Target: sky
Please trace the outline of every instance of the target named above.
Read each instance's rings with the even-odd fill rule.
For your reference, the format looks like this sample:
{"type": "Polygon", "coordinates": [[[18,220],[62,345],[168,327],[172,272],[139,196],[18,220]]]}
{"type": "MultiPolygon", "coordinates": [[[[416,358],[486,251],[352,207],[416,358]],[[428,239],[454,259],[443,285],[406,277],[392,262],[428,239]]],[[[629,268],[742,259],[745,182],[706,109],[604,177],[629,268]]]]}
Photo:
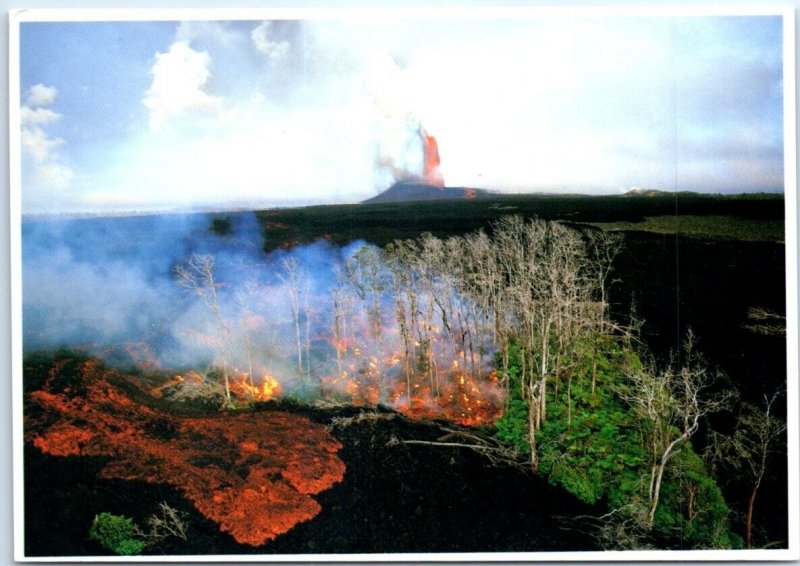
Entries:
{"type": "Polygon", "coordinates": [[[437,139],[445,184],[511,192],[621,193],[635,188],[730,193],[784,190],[782,23],[778,16],[637,16],[536,12],[515,17],[405,17],[376,13],[297,20],[21,22],[19,32],[19,82],[22,213],[111,212],[199,208],[212,209],[357,202],[388,188],[396,179],[421,173],[420,125],[437,139]]]}

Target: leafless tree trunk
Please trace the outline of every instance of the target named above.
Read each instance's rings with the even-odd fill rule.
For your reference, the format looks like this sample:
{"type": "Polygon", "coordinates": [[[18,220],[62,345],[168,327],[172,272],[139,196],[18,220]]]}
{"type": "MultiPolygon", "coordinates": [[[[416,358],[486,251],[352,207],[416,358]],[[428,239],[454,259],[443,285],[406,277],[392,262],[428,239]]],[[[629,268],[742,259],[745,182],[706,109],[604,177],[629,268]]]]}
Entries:
{"type": "Polygon", "coordinates": [[[369,246],[362,246],[345,265],[345,272],[349,282],[362,304],[366,312],[374,344],[373,352],[374,362],[374,370],[377,374],[378,390],[378,403],[384,403],[386,398],[384,378],[384,366],[383,359],[384,355],[382,309],[383,293],[386,287],[386,270],[381,252],[376,248],[369,246]]]}
{"type": "Polygon", "coordinates": [[[192,254],[186,264],[177,266],[175,270],[178,284],[190,290],[199,296],[210,310],[216,323],[217,329],[217,340],[220,366],[224,383],[226,404],[231,404],[231,393],[227,365],[226,346],[227,330],[219,302],[217,290],[218,286],[214,277],[214,259],[212,255],[206,254],[192,254]]]}
{"type": "Polygon", "coordinates": [[[297,375],[302,378],[304,373],[303,362],[303,350],[301,334],[300,305],[300,296],[302,281],[304,277],[296,257],[287,257],[281,263],[284,272],[278,277],[287,285],[289,295],[295,334],[295,340],[297,360],[297,375]]]}
{"type": "Polygon", "coordinates": [[[628,376],[630,389],[620,390],[621,395],[641,417],[650,423],[648,441],[652,460],[648,492],[647,528],[652,529],[656,512],[659,504],[662,481],[669,462],[691,438],[698,429],[701,418],[708,413],[719,410],[728,402],[729,394],[706,395],[706,391],[715,378],[709,371],[697,351],[694,336],[690,329],[684,343],[684,359],[681,367],[658,372],[653,367],[645,368],[628,376]]]}
{"type": "Polygon", "coordinates": [[[343,366],[342,353],[345,343],[343,327],[345,317],[342,294],[342,290],[339,286],[332,289],[333,307],[333,344],[336,355],[337,363],[337,378],[341,378],[344,373],[343,366]]]}
{"type": "Polygon", "coordinates": [[[255,387],[253,379],[253,350],[251,320],[253,315],[251,303],[258,292],[258,285],[253,281],[246,282],[236,295],[236,300],[241,310],[241,323],[244,340],[246,358],[248,369],[248,380],[250,388],[251,397],[255,396],[255,387]]]}
{"type": "Polygon", "coordinates": [[[757,495],[768,467],[768,458],[786,429],[785,423],[774,415],[774,404],[783,392],[778,391],[769,396],[764,394],[763,403],[760,407],[749,403],[744,403],[740,412],[736,427],[732,434],[723,436],[717,435],[707,451],[712,466],[725,468],[735,475],[744,474],[751,483],[746,512],[745,525],[745,543],[747,548],[752,548],[753,543],[752,536],[754,511],[757,495]]]}

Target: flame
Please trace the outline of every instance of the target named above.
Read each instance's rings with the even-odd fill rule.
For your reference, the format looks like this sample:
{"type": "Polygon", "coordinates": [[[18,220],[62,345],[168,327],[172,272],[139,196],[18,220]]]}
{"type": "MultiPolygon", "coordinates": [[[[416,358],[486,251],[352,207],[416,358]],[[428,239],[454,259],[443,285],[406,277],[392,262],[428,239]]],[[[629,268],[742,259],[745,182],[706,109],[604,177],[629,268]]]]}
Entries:
{"type": "MultiPolygon", "coordinates": [[[[487,361],[478,354],[469,355],[462,351],[450,351],[451,359],[441,358],[449,350],[446,346],[447,339],[440,328],[431,326],[433,347],[438,353],[432,362],[436,367],[436,377],[432,378],[429,369],[422,369],[416,364],[402,350],[386,351],[380,356],[373,355],[354,345],[338,350],[342,360],[339,371],[320,377],[322,396],[346,400],[354,405],[371,406],[381,403],[387,405],[412,418],[446,419],[467,426],[480,426],[492,423],[501,415],[504,393],[495,371],[489,369],[487,361]]],[[[331,347],[340,348],[341,342],[331,341],[331,347]]],[[[421,347],[418,341],[413,348],[421,347]]]]}
{"type": "Polygon", "coordinates": [[[279,381],[272,376],[266,373],[251,384],[247,372],[242,372],[232,380],[231,387],[234,393],[238,396],[247,400],[260,401],[265,401],[274,399],[281,394],[282,388],[279,381]]]}

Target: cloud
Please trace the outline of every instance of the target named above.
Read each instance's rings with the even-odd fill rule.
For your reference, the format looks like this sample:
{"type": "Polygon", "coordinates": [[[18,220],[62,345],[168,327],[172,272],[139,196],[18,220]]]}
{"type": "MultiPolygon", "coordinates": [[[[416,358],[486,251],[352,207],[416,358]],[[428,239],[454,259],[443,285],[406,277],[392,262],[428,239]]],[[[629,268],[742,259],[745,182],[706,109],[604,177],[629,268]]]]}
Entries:
{"type": "Polygon", "coordinates": [[[673,188],[678,168],[691,188],[709,187],[732,171],[754,182],[759,174],[772,183],[782,172],[782,109],[780,27],[757,18],[733,22],[704,17],[692,26],[671,18],[577,18],[568,16],[539,19],[327,19],[256,21],[196,21],[162,25],[155,43],[118,64],[137,79],[126,84],[111,80],[92,83],[91,97],[104,96],[125,118],[125,129],[99,132],[91,120],[77,120],[79,113],[58,99],[56,88],[39,84],[23,95],[23,142],[30,164],[50,164],[37,177],[63,184],[69,177],[65,157],[68,150],[83,169],[68,195],[77,209],[218,206],[228,203],[354,202],[389,187],[395,175],[421,168],[420,122],[438,141],[443,175],[449,185],[482,187],[503,191],[606,191],[633,185],[673,188]],[[64,112],[82,135],[67,147],[64,112]],[[130,108],[120,90],[127,87],[135,108],[130,108]]]}
{"type": "Polygon", "coordinates": [[[239,31],[235,29],[231,22],[205,21],[184,21],[179,24],[175,34],[175,41],[180,42],[190,43],[198,41],[207,44],[228,47],[234,47],[242,41],[241,35],[239,31]]]}
{"type": "Polygon", "coordinates": [[[23,126],[43,126],[54,122],[60,119],[63,116],[47,108],[32,108],[29,106],[22,106],[20,113],[20,121],[23,126]]]}
{"type": "Polygon", "coordinates": [[[72,169],[60,163],[51,161],[40,164],[35,171],[35,180],[42,185],[56,189],[63,189],[69,186],[74,177],[72,169]]]}
{"type": "Polygon", "coordinates": [[[22,147],[26,154],[33,158],[35,164],[43,164],[53,158],[53,152],[56,148],[65,144],[65,140],[58,138],[52,138],[39,127],[22,127],[21,136],[22,147]]]}
{"type": "Polygon", "coordinates": [[[153,81],[145,96],[143,102],[150,112],[150,127],[158,129],[171,120],[188,112],[215,112],[222,108],[222,100],[218,97],[208,94],[204,90],[211,76],[209,68],[210,58],[206,51],[199,52],[192,49],[186,41],[175,41],[166,53],[157,53],[155,62],[152,68],[153,81]]]}
{"type": "Polygon", "coordinates": [[[26,195],[36,195],[40,193],[48,196],[54,191],[59,191],[68,186],[74,175],[72,170],[61,162],[61,157],[57,150],[66,144],[64,139],[52,136],[46,129],[63,118],[63,116],[47,107],[55,103],[58,93],[56,88],[37,83],[29,89],[25,105],[20,108],[20,140],[23,153],[23,182],[26,195]]]}
{"type": "Polygon", "coordinates": [[[274,40],[271,36],[271,32],[273,25],[271,21],[264,21],[252,30],[251,37],[254,46],[257,51],[271,60],[277,60],[285,57],[289,51],[290,45],[288,41],[284,40],[274,40]]]}
{"type": "Polygon", "coordinates": [[[28,96],[26,100],[25,105],[29,107],[36,107],[49,106],[53,104],[57,96],[57,89],[54,87],[49,87],[41,83],[33,86],[29,89],[28,96]]]}

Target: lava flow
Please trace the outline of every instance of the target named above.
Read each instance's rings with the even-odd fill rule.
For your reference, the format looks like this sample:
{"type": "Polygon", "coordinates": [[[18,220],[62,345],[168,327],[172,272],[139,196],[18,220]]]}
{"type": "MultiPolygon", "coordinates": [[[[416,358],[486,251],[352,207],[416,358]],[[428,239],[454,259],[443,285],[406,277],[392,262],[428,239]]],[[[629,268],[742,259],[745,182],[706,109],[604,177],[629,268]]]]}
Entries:
{"type": "Polygon", "coordinates": [[[179,418],[135,401],[125,390],[131,380],[91,359],[68,358],[56,358],[44,371],[43,385],[26,396],[25,439],[44,452],[56,456],[106,456],[111,458],[101,472],[101,477],[171,484],[181,490],[199,511],[240,543],[259,546],[318,514],[322,508],[311,496],[329,488],[343,479],[345,464],[336,456],[341,446],[323,427],[301,416],[277,411],[237,414],[227,413],[205,418],[179,418]]]}

